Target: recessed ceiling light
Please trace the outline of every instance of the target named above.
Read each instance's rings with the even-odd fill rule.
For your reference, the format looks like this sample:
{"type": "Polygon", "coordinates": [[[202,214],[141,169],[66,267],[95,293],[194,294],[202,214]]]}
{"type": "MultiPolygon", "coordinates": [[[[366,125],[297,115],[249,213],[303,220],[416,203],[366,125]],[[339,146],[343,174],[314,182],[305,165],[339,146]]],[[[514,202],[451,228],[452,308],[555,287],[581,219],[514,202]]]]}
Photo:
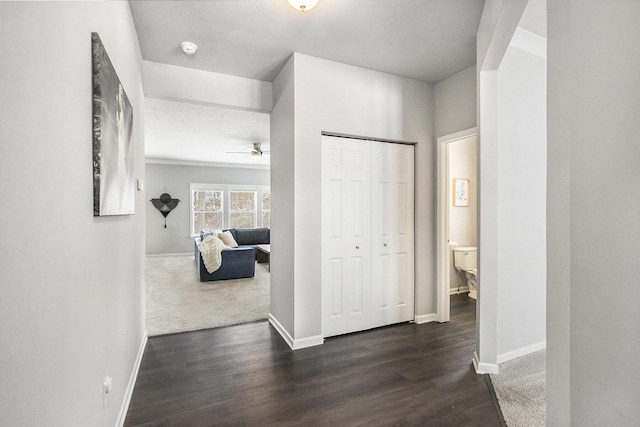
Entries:
{"type": "Polygon", "coordinates": [[[302,12],[308,11],[309,10],[313,8],[318,2],[318,0],[288,0],[289,4],[296,9],[302,12]]]}
{"type": "Polygon", "coordinates": [[[185,54],[190,55],[192,55],[196,53],[197,47],[194,43],[186,41],[180,44],[180,46],[185,54]]]}

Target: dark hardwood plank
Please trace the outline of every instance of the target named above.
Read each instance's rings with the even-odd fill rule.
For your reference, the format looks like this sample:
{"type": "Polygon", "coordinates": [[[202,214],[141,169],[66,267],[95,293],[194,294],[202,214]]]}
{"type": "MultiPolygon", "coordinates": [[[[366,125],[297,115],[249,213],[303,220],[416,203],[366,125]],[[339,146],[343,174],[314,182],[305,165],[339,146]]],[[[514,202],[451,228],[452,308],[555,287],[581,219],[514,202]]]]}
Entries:
{"type": "Polygon", "coordinates": [[[445,324],[431,323],[423,325],[402,324],[327,339],[324,345],[292,352],[267,322],[256,323],[150,338],[142,362],[125,425],[130,426],[179,425],[196,426],[268,426],[337,425],[342,426],[377,425],[472,426],[504,426],[489,380],[473,371],[471,360],[475,346],[475,301],[464,295],[451,297],[451,322],[445,324]]]}

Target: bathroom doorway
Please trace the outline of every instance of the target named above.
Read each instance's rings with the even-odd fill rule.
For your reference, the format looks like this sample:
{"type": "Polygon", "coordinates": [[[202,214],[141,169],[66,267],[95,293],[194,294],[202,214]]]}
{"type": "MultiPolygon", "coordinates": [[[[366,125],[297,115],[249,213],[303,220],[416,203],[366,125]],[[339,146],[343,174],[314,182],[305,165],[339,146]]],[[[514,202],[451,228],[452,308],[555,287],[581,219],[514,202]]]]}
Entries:
{"type": "MultiPolygon", "coordinates": [[[[477,214],[478,210],[477,135],[477,128],[473,128],[438,138],[437,189],[437,267],[437,322],[446,322],[450,320],[451,305],[450,301],[451,295],[469,294],[477,284],[477,271],[463,271],[462,267],[456,268],[454,260],[454,248],[463,248],[466,259],[478,255],[473,249],[478,247],[477,214]]],[[[465,265],[463,269],[472,270],[465,265]]]]}

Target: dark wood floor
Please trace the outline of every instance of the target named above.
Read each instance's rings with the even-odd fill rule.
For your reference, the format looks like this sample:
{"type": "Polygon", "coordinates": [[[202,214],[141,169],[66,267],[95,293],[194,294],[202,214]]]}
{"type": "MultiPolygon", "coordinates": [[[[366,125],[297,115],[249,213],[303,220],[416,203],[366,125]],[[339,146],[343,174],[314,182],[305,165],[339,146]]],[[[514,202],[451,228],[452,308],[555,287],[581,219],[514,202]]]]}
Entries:
{"type": "Polygon", "coordinates": [[[293,352],[267,322],[263,322],[152,338],[148,341],[125,424],[131,426],[177,425],[184,426],[300,426],[323,425],[350,426],[358,425],[377,426],[406,425],[435,426],[504,426],[487,378],[474,372],[471,361],[475,345],[475,301],[464,295],[451,297],[451,322],[444,324],[432,323],[421,325],[403,324],[327,339],[323,345],[293,352]]]}

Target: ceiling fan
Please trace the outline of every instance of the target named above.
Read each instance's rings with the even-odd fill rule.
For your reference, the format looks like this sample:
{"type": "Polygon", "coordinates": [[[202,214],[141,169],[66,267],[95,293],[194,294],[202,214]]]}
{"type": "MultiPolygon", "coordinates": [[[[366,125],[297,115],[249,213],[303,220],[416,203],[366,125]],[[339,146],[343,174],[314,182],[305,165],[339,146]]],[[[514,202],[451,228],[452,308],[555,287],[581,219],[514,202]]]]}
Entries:
{"type": "Polygon", "coordinates": [[[261,143],[257,142],[253,143],[253,147],[250,151],[234,152],[226,152],[229,154],[246,154],[252,156],[250,157],[258,158],[262,158],[263,154],[268,155],[269,155],[270,151],[266,150],[267,151],[263,151],[261,148],[261,143]]]}

